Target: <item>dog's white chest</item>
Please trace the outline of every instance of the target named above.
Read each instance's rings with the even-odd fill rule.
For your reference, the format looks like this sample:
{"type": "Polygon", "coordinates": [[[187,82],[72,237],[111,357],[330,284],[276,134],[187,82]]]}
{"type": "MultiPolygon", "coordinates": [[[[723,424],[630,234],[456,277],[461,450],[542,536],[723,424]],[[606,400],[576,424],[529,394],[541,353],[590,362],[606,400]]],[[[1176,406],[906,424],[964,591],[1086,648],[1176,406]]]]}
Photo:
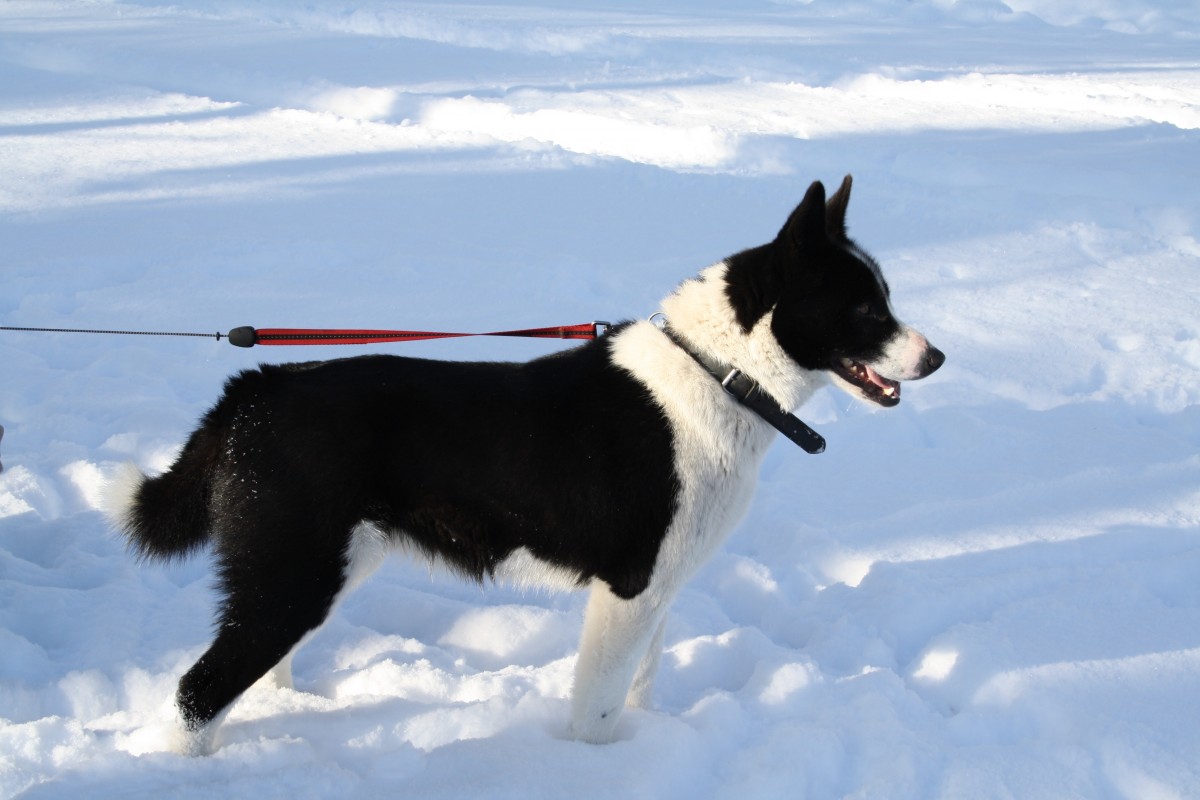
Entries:
{"type": "Polygon", "coordinates": [[[771,427],[731,399],[717,381],[653,326],[643,323],[622,331],[613,349],[614,361],[644,383],[662,409],[671,427],[675,450],[675,466],[680,485],[676,512],[662,545],[656,567],[656,580],[662,572],[691,574],[720,544],[745,513],[753,496],[761,461],[775,433],[771,427]]]}

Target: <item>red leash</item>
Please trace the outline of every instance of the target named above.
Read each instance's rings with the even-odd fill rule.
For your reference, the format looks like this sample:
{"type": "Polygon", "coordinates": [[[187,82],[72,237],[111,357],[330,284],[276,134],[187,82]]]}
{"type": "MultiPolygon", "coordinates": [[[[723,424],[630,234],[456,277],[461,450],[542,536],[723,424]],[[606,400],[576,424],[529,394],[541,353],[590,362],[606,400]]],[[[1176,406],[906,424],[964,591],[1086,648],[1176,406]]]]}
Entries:
{"type": "Polygon", "coordinates": [[[482,333],[462,333],[386,330],[266,328],[258,329],[248,326],[231,329],[227,337],[232,344],[242,347],[251,347],[255,345],[310,345],[365,344],[381,342],[403,342],[447,338],[455,338],[477,336],[496,336],[553,339],[573,339],[592,340],[602,335],[601,328],[608,329],[608,322],[593,322],[585,324],[482,333]]]}

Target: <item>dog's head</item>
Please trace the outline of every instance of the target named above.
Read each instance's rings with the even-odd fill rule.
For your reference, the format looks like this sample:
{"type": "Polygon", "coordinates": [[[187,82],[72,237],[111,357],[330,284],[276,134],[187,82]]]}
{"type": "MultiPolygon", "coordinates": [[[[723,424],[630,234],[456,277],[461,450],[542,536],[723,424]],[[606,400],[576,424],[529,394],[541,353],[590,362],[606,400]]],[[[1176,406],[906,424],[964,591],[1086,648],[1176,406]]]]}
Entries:
{"type": "Polygon", "coordinates": [[[939,368],[946,357],[914,329],[897,320],[890,305],[890,291],[877,263],[846,235],[845,217],[852,181],[848,175],[828,202],[822,183],[815,181],[773,242],[730,259],[726,278],[728,295],[743,328],[749,331],[770,311],[771,333],[792,361],[808,370],[826,372],[835,384],[852,394],[882,406],[893,406],[900,402],[900,381],[923,378],[939,368]]]}

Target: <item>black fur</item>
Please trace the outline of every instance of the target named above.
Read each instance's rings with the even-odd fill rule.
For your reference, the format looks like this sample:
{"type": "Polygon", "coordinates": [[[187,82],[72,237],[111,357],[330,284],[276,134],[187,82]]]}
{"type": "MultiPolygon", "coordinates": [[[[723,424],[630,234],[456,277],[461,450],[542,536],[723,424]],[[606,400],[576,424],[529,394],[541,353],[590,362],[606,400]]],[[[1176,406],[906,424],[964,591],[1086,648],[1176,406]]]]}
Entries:
{"type": "Polygon", "coordinates": [[[188,727],[200,728],[287,653],[305,633],[321,624],[343,584],[349,538],[359,522],[373,523],[479,582],[489,578],[498,563],[520,547],[579,576],[580,585],[599,577],[621,598],[634,597],[645,588],[679,493],[672,439],[663,415],[641,384],[609,363],[607,338],[526,364],[431,361],[383,355],[259,368],[232,377],[171,470],[142,484],[132,510],[132,539],[141,554],[159,557],[183,556],[212,536],[223,596],[216,643],[181,682],[179,700],[188,727]]]}

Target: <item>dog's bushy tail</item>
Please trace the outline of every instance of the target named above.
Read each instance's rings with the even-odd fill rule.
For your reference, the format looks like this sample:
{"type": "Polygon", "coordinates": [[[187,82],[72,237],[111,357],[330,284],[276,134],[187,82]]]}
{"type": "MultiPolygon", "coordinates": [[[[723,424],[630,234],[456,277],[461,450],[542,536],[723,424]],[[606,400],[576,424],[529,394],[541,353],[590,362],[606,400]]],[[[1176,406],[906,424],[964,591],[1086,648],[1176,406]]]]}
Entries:
{"type": "Polygon", "coordinates": [[[207,543],[211,533],[212,461],[214,441],[202,428],[194,434],[177,460],[167,472],[152,478],[146,476],[133,463],[126,464],[110,479],[105,494],[104,511],[115,526],[122,530],[134,551],[142,558],[158,560],[182,559],[207,543]]]}

